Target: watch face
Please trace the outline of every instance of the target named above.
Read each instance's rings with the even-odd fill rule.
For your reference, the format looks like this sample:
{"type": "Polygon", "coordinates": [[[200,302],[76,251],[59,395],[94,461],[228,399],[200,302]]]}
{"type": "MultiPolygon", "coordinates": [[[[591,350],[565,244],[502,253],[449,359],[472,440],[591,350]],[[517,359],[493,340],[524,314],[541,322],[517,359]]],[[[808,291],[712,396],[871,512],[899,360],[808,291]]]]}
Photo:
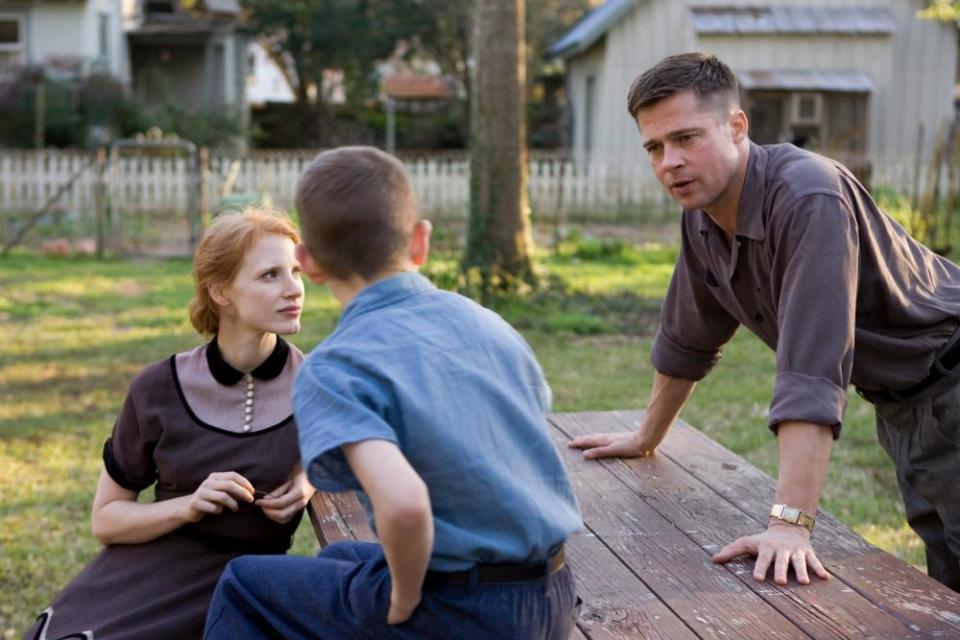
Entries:
{"type": "Polygon", "coordinates": [[[796,523],[799,519],[800,513],[799,509],[792,507],[785,507],[782,512],[780,517],[784,520],[790,522],[796,523]]]}

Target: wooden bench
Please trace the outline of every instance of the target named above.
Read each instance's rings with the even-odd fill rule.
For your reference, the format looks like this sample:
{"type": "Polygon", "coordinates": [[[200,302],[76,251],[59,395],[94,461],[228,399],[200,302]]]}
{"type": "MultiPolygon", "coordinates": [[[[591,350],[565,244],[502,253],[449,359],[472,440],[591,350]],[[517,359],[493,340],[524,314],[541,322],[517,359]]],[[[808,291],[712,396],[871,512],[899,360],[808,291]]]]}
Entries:
{"type": "MultiPolygon", "coordinates": [[[[569,540],[566,552],[584,602],[575,638],[640,638],[674,640],[701,638],[749,639],[868,638],[960,638],[960,596],[911,566],[874,547],[827,514],[820,513],[814,538],[818,555],[834,578],[802,587],[792,578],[787,587],[753,581],[751,560],[744,559],[718,566],[709,559],[714,552],[739,536],[760,531],[776,488],[773,479],[685,423],[676,424],[654,457],[632,460],[584,461],[580,453],[565,446],[574,437],[594,432],[632,429],[640,412],[608,412],[550,415],[550,430],[579,497],[585,528],[569,540]]],[[[364,514],[353,494],[317,494],[312,501],[311,518],[321,545],[347,539],[374,540],[364,514]]]]}

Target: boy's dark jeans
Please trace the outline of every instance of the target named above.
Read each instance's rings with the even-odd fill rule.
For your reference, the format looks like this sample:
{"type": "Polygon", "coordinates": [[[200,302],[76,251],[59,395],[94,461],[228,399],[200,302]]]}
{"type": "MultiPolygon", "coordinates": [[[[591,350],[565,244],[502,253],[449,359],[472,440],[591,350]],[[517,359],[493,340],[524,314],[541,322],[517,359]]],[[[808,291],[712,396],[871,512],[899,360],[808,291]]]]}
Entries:
{"type": "Polygon", "coordinates": [[[879,441],[896,465],[898,482],[909,524],[925,543],[929,575],[955,591],[960,592],[960,476],[960,385],[957,378],[959,366],[951,374],[917,397],[898,402],[875,403],[879,441]]]}
{"type": "Polygon", "coordinates": [[[229,563],[218,585],[209,611],[204,637],[210,640],[260,638],[351,640],[360,638],[381,639],[445,639],[564,640],[571,634],[578,611],[574,582],[568,566],[545,579],[517,584],[440,585],[423,589],[423,600],[409,620],[393,627],[386,624],[390,593],[390,577],[380,545],[360,542],[341,542],[323,549],[316,558],[281,556],[246,556],[229,563]]]}

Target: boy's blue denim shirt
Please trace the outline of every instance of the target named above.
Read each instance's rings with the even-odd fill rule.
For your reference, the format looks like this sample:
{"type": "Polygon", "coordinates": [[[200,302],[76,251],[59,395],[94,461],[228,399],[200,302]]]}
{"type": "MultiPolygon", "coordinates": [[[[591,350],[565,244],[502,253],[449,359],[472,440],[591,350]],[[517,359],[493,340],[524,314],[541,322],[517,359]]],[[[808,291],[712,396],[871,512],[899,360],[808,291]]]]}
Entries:
{"type": "MultiPolygon", "coordinates": [[[[430,569],[455,572],[480,563],[531,563],[545,560],[551,550],[582,526],[574,493],[548,432],[545,418],[550,406],[550,391],[534,354],[523,338],[498,315],[457,294],[436,289],[428,279],[413,271],[383,279],[366,288],[346,307],[334,332],[309,355],[298,372],[293,395],[303,464],[313,485],[322,492],[361,489],[339,447],[371,438],[395,442],[428,487],[436,532],[430,569]]],[[[361,491],[360,497],[373,524],[371,505],[361,491]]]]}

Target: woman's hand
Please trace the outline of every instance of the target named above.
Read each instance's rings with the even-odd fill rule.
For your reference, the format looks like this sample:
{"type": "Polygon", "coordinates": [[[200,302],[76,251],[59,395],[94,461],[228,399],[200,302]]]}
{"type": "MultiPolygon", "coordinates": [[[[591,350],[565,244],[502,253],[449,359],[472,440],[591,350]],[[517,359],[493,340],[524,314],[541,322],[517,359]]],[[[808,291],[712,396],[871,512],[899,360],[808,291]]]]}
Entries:
{"type": "Polygon", "coordinates": [[[256,501],[256,505],[260,507],[267,517],[279,523],[284,523],[288,522],[307,505],[315,490],[307,479],[305,472],[300,471],[292,478],[270,492],[267,496],[256,501]]]}
{"type": "Polygon", "coordinates": [[[225,507],[235,512],[239,509],[239,501],[250,503],[254,502],[254,489],[251,483],[243,476],[233,471],[211,473],[186,501],[184,519],[190,522],[197,522],[208,514],[220,514],[225,507]]]}

